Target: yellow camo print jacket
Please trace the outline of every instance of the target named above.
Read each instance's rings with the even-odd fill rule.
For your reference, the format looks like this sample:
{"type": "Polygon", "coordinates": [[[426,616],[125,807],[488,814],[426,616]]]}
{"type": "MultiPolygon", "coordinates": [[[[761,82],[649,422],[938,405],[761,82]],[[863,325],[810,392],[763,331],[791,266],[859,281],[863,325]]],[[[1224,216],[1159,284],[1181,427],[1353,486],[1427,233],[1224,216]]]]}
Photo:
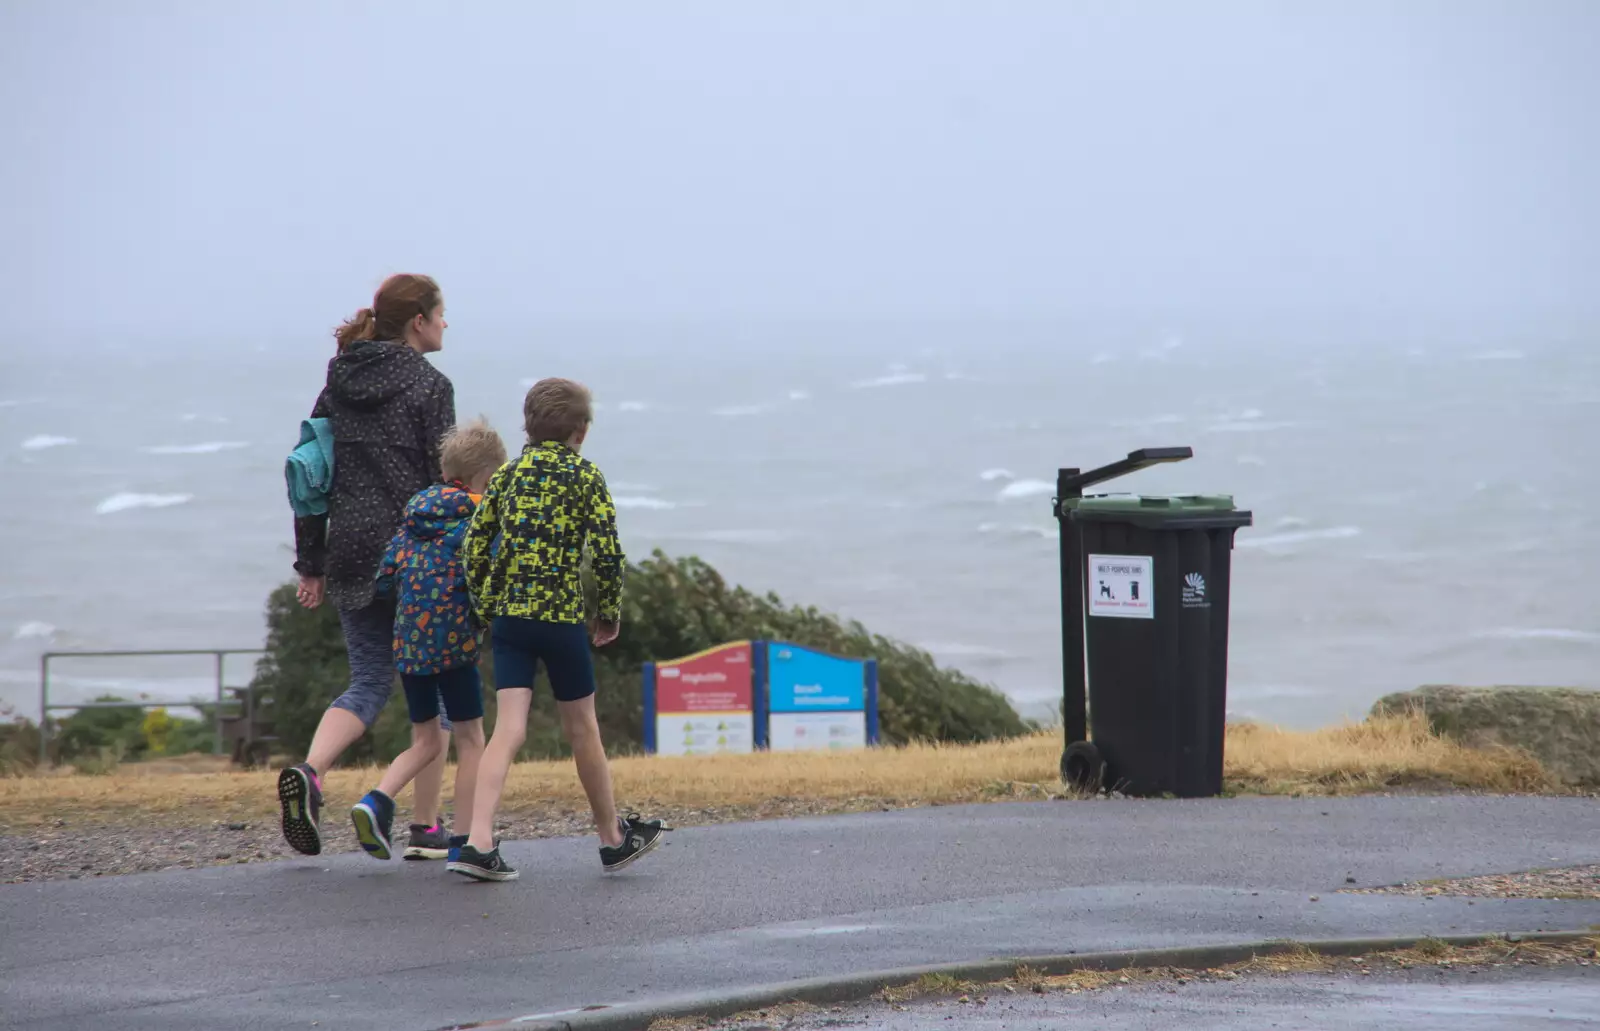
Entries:
{"type": "Polygon", "coordinates": [[[598,618],[612,622],[620,618],[625,560],[618,537],[614,504],[600,469],[562,443],[548,441],[525,447],[520,457],[500,469],[491,480],[476,511],[462,546],[469,590],[477,613],[486,621],[502,615],[556,623],[585,623],[585,606],[580,571],[586,545],[598,591],[598,618]]]}

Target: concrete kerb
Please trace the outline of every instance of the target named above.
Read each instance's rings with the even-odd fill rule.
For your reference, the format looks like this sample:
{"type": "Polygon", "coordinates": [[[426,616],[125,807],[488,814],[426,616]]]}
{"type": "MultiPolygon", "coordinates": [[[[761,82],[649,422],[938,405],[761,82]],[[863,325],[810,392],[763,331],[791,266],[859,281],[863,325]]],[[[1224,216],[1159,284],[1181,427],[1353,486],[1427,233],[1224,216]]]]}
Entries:
{"type": "Polygon", "coordinates": [[[1227,945],[1006,958],[902,968],[831,977],[821,977],[732,990],[707,992],[646,1002],[596,1006],[453,1026],[440,1031],[642,1031],[659,1019],[701,1017],[714,1019],[795,1002],[826,1006],[864,1001],[883,989],[902,986],[929,974],[980,982],[1004,980],[1023,965],[1051,977],[1081,970],[1118,970],[1160,967],[1207,969],[1305,948],[1324,956],[1351,956],[1410,948],[1428,940],[1465,948],[1491,941],[1562,943],[1594,937],[1600,932],[1591,931],[1517,932],[1304,941],[1282,939],[1227,945]]]}

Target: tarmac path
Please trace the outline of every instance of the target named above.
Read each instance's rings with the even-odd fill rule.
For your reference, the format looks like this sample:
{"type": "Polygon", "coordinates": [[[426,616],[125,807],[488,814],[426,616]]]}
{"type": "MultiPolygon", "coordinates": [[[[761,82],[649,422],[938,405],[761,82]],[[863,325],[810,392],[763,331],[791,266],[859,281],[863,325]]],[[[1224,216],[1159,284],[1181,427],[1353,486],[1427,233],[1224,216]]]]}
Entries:
{"type": "Polygon", "coordinates": [[[1600,862],[1600,806],[1593,799],[1447,796],[998,803],[680,829],[657,852],[620,875],[602,875],[593,839],[552,839],[504,845],[523,878],[509,884],[476,884],[445,872],[442,863],[379,863],[359,854],[79,881],[49,881],[0,886],[0,1026],[19,1029],[417,1029],[875,969],[985,958],[1254,941],[1502,931],[1581,930],[1600,924],[1600,901],[1476,899],[1340,893],[1340,888],[1600,862]]]}

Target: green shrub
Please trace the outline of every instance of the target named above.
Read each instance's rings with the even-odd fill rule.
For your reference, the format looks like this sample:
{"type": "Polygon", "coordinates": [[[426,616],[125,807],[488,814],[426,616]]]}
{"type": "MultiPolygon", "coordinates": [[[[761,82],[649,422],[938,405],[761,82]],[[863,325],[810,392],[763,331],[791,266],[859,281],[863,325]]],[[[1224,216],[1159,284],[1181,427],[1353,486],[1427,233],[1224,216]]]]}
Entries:
{"type": "MultiPolygon", "coordinates": [[[[729,586],[715,569],[695,557],[673,559],[659,551],[629,567],[622,631],[616,643],[596,653],[597,715],[611,755],[642,750],[641,665],[647,661],[684,656],[736,639],[781,640],[835,654],[878,659],[880,736],[885,743],[924,741],[975,742],[1015,736],[1031,729],[997,690],[960,672],[939,667],[927,652],[872,633],[860,624],[809,608],[787,605],[777,596],[729,586]]],[[[270,693],[281,749],[296,757],[303,755],[326,706],[346,687],[348,668],[337,617],[330,607],[308,612],[297,605],[294,584],[285,584],[269,597],[267,653],[259,664],[254,685],[270,693]]],[[[398,689],[372,729],[345,757],[345,762],[389,761],[409,744],[410,729],[403,694],[398,689]]],[[[554,701],[542,681],[535,693],[523,757],[557,757],[571,754],[561,738],[554,701]]],[[[487,648],[480,669],[485,683],[486,729],[492,732],[496,709],[492,667],[487,648]]]]}
{"type": "Polygon", "coordinates": [[[974,742],[1015,736],[1031,729],[1000,692],[956,670],[940,668],[927,652],[873,633],[856,621],[845,621],[812,607],[788,606],[775,594],[757,595],[741,587],[729,587],[716,570],[696,557],[673,559],[658,551],[629,569],[622,632],[617,642],[599,655],[602,687],[612,685],[603,723],[637,741],[642,713],[639,686],[642,662],[687,655],[736,639],[781,640],[838,655],[878,659],[880,731],[883,742],[937,741],[974,742]]]}
{"type": "Polygon", "coordinates": [[[12,715],[0,724],[0,776],[18,776],[31,772],[37,767],[39,747],[39,729],[37,724],[24,717],[12,715]]]}
{"type": "Polygon", "coordinates": [[[216,737],[213,711],[203,710],[201,719],[175,719],[167,735],[165,754],[174,756],[198,753],[212,753],[215,748],[216,737]]]}
{"type": "MultiPolygon", "coordinates": [[[[52,731],[53,744],[61,760],[84,758],[102,765],[141,758],[149,748],[143,730],[145,710],[130,704],[125,707],[80,709],[59,722],[52,731]]],[[[95,702],[123,702],[128,701],[113,694],[95,697],[95,702]]]]}

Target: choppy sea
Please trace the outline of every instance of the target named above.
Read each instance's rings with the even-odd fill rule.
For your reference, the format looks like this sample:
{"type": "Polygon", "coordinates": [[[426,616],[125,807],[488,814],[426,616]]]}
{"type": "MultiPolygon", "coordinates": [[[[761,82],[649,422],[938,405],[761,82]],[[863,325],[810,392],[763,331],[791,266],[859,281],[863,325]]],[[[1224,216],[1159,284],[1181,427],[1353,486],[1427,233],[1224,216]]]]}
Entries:
{"type": "MultiPolygon", "coordinates": [[[[1600,685],[1600,478],[1590,448],[1600,444],[1600,347],[1536,340],[1515,346],[1249,343],[1168,334],[1110,339],[1042,328],[861,331],[818,338],[760,327],[659,331],[643,328],[451,336],[437,363],[455,380],[461,416],[486,413],[515,447],[525,384],[554,373],[588,381],[600,406],[587,451],[604,468],[617,499],[626,550],[700,554],[737,582],[856,618],[998,686],[1028,715],[1049,717],[1060,688],[1056,530],[1049,503],[1057,467],[1102,465],[1140,446],[1191,445],[1195,459],[1139,473],[1106,489],[1230,493],[1256,516],[1235,550],[1229,700],[1232,715],[1306,727],[1361,714],[1379,694],[1427,683],[1600,685]]],[[[0,591],[0,704],[36,716],[42,650],[258,647],[266,592],[292,574],[282,462],[319,387],[329,344],[319,336],[295,342],[87,343],[64,349],[8,347],[0,390],[0,470],[7,485],[6,571],[0,591]]],[[[108,690],[178,700],[210,691],[210,660],[77,660],[53,666],[54,697],[71,702],[108,690]]],[[[249,679],[248,657],[229,662],[230,683],[249,679]]]]}

